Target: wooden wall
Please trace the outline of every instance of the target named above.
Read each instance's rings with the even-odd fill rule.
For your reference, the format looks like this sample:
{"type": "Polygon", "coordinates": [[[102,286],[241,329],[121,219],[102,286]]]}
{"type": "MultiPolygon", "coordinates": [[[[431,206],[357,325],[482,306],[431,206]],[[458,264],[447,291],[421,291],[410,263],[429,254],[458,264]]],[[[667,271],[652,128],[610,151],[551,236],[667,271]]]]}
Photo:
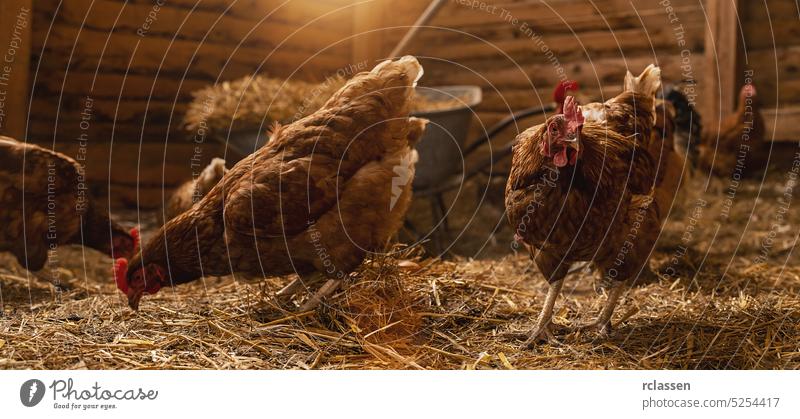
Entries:
{"type": "MultiPolygon", "coordinates": [[[[484,101],[478,108],[478,119],[473,130],[473,135],[514,111],[551,102],[552,89],[562,76],[579,81],[584,99],[600,99],[618,93],[626,70],[639,71],[652,61],[662,66],[667,81],[702,78],[705,64],[704,53],[705,20],[701,3],[696,0],[672,0],[670,10],[659,4],[661,0],[643,0],[632,3],[626,0],[599,0],[588,2],[570,0],[536,1],[496,0],[482,8],[479,1],[474,8],[467,1],[449,1],[409,48],[409,52],[422,56],[426,72],[422,83],[429,86],[444,84],[475,84],[483,87],[484,101]]],[[[386,4],[382,53],[387,54],[405,29],[395,29],[396,22],[411,22],[427,5],[428,1],[410,1],[401,6],[386,4]]],[[[532,123],[534,119],[500,137],[498,143],[507,142],[532,123]]],[[[697,95],[698,105],[703,106],[704,95],[697,95]]]]}
{"type": "MultiPolygon", "coordinates": [[[[562,75],[580,82],[583,99],[604,99],[619,92],[622,78],[627,68],[635,72],[652,62],[661,65],[666,82],[681,82],[709,124],[714,124],[716,115],[728,113],[733,107],[746,70],[752,69],[762,100],[769,133],[777,140],[796,140],[800,135],[800,107],[800,18],[795,0],[770,0],[763,2],[736,0],[597,0],[590,2],[571,0],[498,0],[481,2],[454,0],[448,2],[406,51],[422,57],[426,71],[422,84],[476,84],[483,87],[484,101],[480,106],[473,134],[517,110],[550,102],[552,88],[562,75]]],[[[382,21],[370,25],[384,28],[378,36],[379,54],[387,54],[406,29],[397,27],[411,23],[430,2],[414,0],[398,5],[383,1],[384,8],[376,14],[382,21]]],[[[512,130],[500,138],[500,143],[510,140],[518,131],[512,130]]]]}
{"type": "Polygon", "coordinates": [[[29,71],[31,30],[33,17],[33,11],[32,0],[6,0],[0,2],[0,134],[19,138],[24,135],[26,123],[27,94],[29,71]]]}
{"type": "Polygon", "coordinates": [[[745,70],[751,70],[762,105],[768,110],[764,112],[768,132],[776,132],[777,139],[791,139],[797,141],[800,137],[800,13],[797,3],[793,0],[770,0],[766,2],[740,1],[740,14],[743,18],[743,35],[744,43],[741,54],[741,67],[739,77],[742,78],[745,70]]]}
{"type": "MultiPolygon", "coordinates": [[[[179,128],[191,92],[206,85],[259,72],[285,77],[318,80],[351,62],[352,46],[347,39],[352,31],[352,10],[344,0],[310,1],[255,0],[68,0],[37,0],[34,8],[32,77],[32,103],[28,136],[29,141],[48,144],[71,155],[81,152],[78,138],[88,138],[90,156],[87,165],[90,179],[106,180],[132,188],[137,184],[144,190],[153,190],[152,198],[139,197],[140,203],[150,207],[165,178],[167,188],[187,179],[191,175],[190,161],[197,151],[179,128]]],[[[206,162],[222,152],[216,144],[205,144],[201,159],[206,162]]]]}

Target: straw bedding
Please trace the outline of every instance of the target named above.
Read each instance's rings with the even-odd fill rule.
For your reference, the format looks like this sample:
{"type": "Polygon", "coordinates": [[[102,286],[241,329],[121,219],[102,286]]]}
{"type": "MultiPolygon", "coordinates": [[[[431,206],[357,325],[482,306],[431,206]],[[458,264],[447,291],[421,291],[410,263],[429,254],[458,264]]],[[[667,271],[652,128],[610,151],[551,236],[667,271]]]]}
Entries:
{"type": "MultiPolygon", "coordinates": [[[[88,250],[70,249],[63,254],[63,274],[69,289],[57,295],[50,285],[27,276],[7,255],[1,256],[2,314],[0,321],[0,368],[184,369],[389,369],[495,369],[743,368],[800,368],[800,269],[794,247],[800,214],[790,210],[780,223],[776,219],[787,184],[786,172],[777,172],[764,183],[749,180],[739,185],[728,218],[724,218],[727,182],[714,181],[706,194],[701,192],[705,181],[696,179],[672,215],[651,263],[661,278],[655,282],[634,285],[617,308],[614,333],[607,340],[597,340],[592,333],[559,333],[560,343],[543,344],[530,351],[520,346],[543,301],[546,285],[526,255],[506,251],[503,257],[441,260],[426,257],[420,246],[396,246],[389,254],[372,258],[354,274],[348,287],[317,312],[296,314],[276,307],[269,296],[290,278],[210,278],[147,298],[138,314],[130,311],[110,280],[111,261],[88,250]],[[696,202],[701,198],[707,201],[698,217],[696,202]]],[[[588,321],[597,315],[602,298],[595,292],[593,274],[584,272],[568,279],[554,319],[559,326],[588,321]]],[[[511,242],[508,229],[497,233],[496,255],[511,242]]]]}

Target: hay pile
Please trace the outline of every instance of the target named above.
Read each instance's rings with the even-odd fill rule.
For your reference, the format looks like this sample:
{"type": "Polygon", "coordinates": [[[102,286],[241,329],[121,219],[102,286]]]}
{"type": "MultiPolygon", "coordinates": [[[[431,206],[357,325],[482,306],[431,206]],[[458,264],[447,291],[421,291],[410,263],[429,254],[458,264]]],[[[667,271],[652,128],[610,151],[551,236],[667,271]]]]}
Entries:
{"type": "MultiPolygon", "coordinates": [[[[800,263],[794,249],[800,213],[789,212],[785,223],[776,227],[777,198],[785,189],[785,175],[777,174],[767,182],[747,181],[739,188],[728,218],[720,218],[725,195],[715,185],[703,194],[701,184],[691,186],[684,205],[675,211],[650,266],[661,274],[657,282],[635,285],[625,296],[614,317],[615,330],[608,340],[595,340],[593,333],[559,333],[560,344],[544,344],[530,351],[520,346],[543,302],[546,285],[525,254],[507,254],[502,258],[441,261],[424,257],[418,247],[399,248],[390,256],[376,257],[355,273],[349,287],[317,312],[296,314],[276,308],[269,296],[290,278],[260,280],[215,278],[160,293],[143,301],[140,313],[131,312],[107,275],[111,260],[87,252],[88,280],[84,280],[79,248],[75,253],[74,279],[58,304],[47,283],[25,280],[22,270],[8,268],[10,257],[2,258],[2,318],[0,322],[0,368],[227,368],[412,369],[533,368],[568,369],[591,368],[800,368],[800,263]],[[708,201],[683,254],[677,252],[692,221],[693,204],[700,196],[708,201]],[[758,259],[765,237],[772,237],[770,250],[764,260],[758,259]]],[[[602,299],[595,293],[593,275],[583,272],[567,281],[554,321],[561,326],[587,321],[597,316],[602,299]]],[[[497,246],[509,246],[508,230],[498,233],[497,246]]]]}
{"type": "MultiPolygon", "coordinates": [[[[346,79],[338,75],[331,77],[320,83],[316,83],[294,80],[285,80],[262,75],[250,76],[209,86],[192,93],[193,99],[189,105],[183,123],[183,128],[189,136],[197,135],[208,136],[224,141],[229,132],[265,130],[275,122],[284,124],[292,122],[316,111],[337,91],[345,84],[346,79]]],[[[423,95],[417,95],[412,111],[418,113],[440,111],[464,106],[467,97],[456,97],[443,100],[434,100],[423,95]]]]}
{"type": "Polygon", "coordinates": [[[269,127],[274,122],[289,123],[316,111],[338,90],[344,85],[345,79],[339,76],[333,76],[320,83],[316,83],[294,80],[285,80],[261,75],[244,77],[233,81],[227,81],[193,92],[194,99],[188,107],[183,124],[185,130],[191,135],[206,131],[202,134],[224,138],[230,130],[256,130],[269,127]]]}

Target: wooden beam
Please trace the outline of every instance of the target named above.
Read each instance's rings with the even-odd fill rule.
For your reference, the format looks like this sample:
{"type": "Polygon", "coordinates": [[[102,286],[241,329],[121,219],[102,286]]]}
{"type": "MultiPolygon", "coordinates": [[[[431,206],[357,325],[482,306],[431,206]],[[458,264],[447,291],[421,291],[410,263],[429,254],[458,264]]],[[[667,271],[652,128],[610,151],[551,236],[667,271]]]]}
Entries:
{"type": "Polygon", "coordinates": [[[709,28],[706,32],[705,51],[705,58],[706,62],[704,78],[706,99],[705,104],[704,123],[711,125],[717,124],[720,119],[734,111],[740,77],[740,35],[737,15],[739,0],[708,0],[706,4],[709,28]]]}
{"type": "Polygon", "coordinates": [[[386,58],[388,51],[385,50],[384,43],[385,34],[383,29],[385,26],[384,13],[388,4],[386,0],[373,0],[368,2],[359,4],[354,6],[353,17],[353,36],[352,63],[355,64],[366,61],[369,68],[373,66],[375,62],[386,58]]]}
{"type": "Polygon", "coordinates": [[[766,140],[783,141],[790,141],[797,142],[800,138],[800,124],[797,123],[800,121],[800,106],[794,106],[775,109],[762,110],[762,114],[766,128],[766,140]]]}
{"type": "Polygon", "coordinates": [[[2,0],[0,4],[0,133],[24,140],[26,126],[29,90],[29,83],[28,78],[31,49],[32,0],[2,0]]]}

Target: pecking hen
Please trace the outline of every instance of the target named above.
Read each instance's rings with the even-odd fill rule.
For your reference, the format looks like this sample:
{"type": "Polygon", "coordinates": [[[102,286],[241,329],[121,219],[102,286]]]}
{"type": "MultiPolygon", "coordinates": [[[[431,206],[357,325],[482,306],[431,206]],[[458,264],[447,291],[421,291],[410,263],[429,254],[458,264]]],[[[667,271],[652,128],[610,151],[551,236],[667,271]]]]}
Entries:
{"type": "Polygon", "coordinates": [[[267,144],[232,167],[215,187],[190,209],[166,223],[129,263],[124,259],[118,260],[115,275],[118,288],[127,295],[130,306],[137,310],[141,296],[158,292],[160,288],[197,280],[206,275],[220,276],[238,272],[264,276],[275,276],[296,273],[299,277],[277,294],[284,301],[308,286],[327,281],[300,307],[303,311],[312,309],[338,288],[347,275],[361,264],[367,253],[382,250],[401,225],[411,200],[411,188],[417,156],[414,146],[423,134],[427,120],[408,117],[415,86],[424,71],[415,58],[408,56],[394,61],[384,61],[371,71],[355,75],[316,112],[288,125],[275,128],[267,144]]]}
{"type": "Polygon", "coordinates": [[[216,185],[226,172],[225,160],[220,158],[214,158],[203,170],[198,177],[182,184],[173,194],[164,209],[164,214],[165,220],[169,220],[189,209],[212,189],[216,185]]]}
{"type": "MultiPolygon", "coordinates": [[[[573,97],[566,97],[563,113],[549,117],[546,121],[523,132],[517,139],[505,199],[508,218],[519,239],[533,248],[532,258],[550,286],[544,306],[527,343],[531,345],[542,337],[552,338],[551,321],[554,304],[569,268],[574,262],[591,261],[602,275],[605,283],[611,285],[606,303],[597,321],[584,327],[597,327],[601,333],[609,332],[611,316],[625,281],[650,272],[647,263],[670,204],[672,183],[658,173],[673,164],[674,154],[669,148],[672,142],[657,124],[655,93],[660,86],[660,69],[650,65],[639,77],[627,76],[623,93],[602,104],[581,108],[573,97]]],[[[663,118],[662,124],[671,130],[672,119],[663,118]]]]}
{"type": "Polygon", "coordinates": [[[735,112],[722,120],[718,126],[709,126],[703,133],[699,159],[701,168],[709,171],[718,176],[739,178],[753,173],[764,168],[766,159],[764,155],[765,133],[765,124],[760,109],[760,104],[755,86],[751,84],[745,84],[740,91],[738,106],[735,112]]]}
{"type": "Polygon", "coordinates": [[[22,266],[47,280],[53,280],[42,271],[51,253],[59,246],[72,244],[83,245],[100,251],[112,257],[131,257],[137,245],[138,233],[136,229],[127,232],[110,218],[102,208],[94,203],[86,187],[81,165],[65,155],[31,144],[20,142],[12,138],[0,136],[0,221],[3,225],[0,235],[0,251],[10,251],[22,266]]]}

